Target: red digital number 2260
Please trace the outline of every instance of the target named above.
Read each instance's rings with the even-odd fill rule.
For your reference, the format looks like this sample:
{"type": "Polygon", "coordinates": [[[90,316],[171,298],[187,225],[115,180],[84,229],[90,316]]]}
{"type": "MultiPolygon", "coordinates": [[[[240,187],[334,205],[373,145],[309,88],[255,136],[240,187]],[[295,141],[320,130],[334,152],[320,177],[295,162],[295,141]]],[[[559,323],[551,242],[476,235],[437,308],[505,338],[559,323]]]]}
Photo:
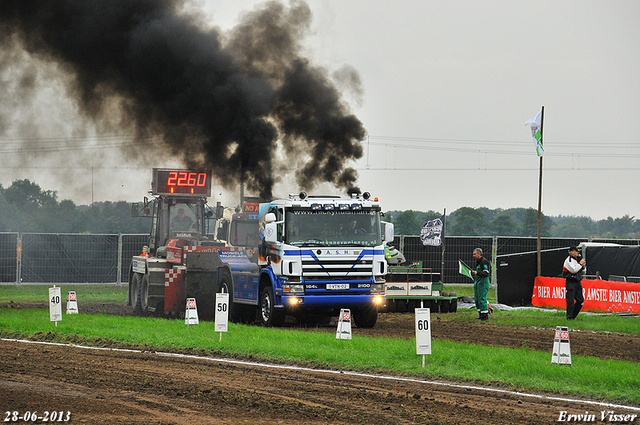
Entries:
{"type": "Polygon", "coordinates": [[[167,181],[167,186],[187,186],[194,187],[192,186],[204,187],[206,184],[206,173],[185,172],[171,171],[169,173],[169,177],[167,181]]]}

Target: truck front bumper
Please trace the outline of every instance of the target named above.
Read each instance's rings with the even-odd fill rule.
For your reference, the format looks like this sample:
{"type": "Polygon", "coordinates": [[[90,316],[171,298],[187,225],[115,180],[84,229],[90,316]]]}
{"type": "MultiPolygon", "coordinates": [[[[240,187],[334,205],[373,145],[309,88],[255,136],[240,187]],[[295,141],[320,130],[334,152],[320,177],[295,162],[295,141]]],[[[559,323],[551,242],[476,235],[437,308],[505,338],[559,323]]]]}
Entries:
{"type": "Polygon", "coordinates": [[[307,308],[359,308],[376,306],[381,307],[386,303],[385,294],[337,295],[306,295],[302,294],[287,294],[281,296],[282,305],[286,308],[302,309],[307,308]]]}

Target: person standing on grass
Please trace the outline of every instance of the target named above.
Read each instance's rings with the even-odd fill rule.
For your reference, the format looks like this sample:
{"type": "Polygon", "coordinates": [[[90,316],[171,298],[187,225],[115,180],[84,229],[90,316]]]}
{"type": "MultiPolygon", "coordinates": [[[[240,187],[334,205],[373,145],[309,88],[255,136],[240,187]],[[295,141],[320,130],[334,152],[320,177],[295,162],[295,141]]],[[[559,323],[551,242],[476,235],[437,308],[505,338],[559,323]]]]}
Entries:
{"type": "Polygon", "coordinates": [[[583,289],[581,283],[583,271],[586,265],[586,262],[580,255],[577,247],[573,246],[569,248],[569,255],[563,265],[563,271],[562,275],[565,279],[566,295],[566,316],[567,320],[575,320],[582,307],[584,302],[583,289]]]}
{"type": "Polygon", "coordinates": [[[488,320],[489,310],[487,299],[487,294],[490,287],[490,278],[491,264],[487,259],[483,257],[483,251],[480,247],[473,250],[473,255],[476,260],[475,269],[471,271],[474,281],[474,294],[475,304],[479,314],[478,320],[488,320]]]}

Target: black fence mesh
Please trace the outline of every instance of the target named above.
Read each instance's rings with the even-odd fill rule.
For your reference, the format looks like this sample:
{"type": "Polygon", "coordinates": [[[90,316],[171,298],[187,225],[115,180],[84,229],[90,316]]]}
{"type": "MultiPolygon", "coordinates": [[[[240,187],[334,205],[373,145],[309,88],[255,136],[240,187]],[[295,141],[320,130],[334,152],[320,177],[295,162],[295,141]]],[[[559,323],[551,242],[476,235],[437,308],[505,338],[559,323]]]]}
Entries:
{"type": "Polygon", "coordinates": [[[0,233],[0,282],[17,282],[18,246],[18,233],[0,233]]]}
{"type": "Polygon", "coordinates": [[[22,283],[113,283],[117,281],[118,252],[118,235],[39,234],[24,233],[22,239],[20,278],[22,283]]]}

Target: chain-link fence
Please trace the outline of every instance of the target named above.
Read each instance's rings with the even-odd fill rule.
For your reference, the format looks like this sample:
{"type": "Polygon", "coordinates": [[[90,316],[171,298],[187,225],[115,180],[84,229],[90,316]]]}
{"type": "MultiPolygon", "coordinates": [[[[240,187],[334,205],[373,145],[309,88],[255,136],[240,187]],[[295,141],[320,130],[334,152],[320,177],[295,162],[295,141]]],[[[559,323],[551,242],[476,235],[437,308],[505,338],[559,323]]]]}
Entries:
{"type": "Polygon", "coordinates": [[[119,284],[128,282],[129,267],[133,256],[140,253],[142,246],[148,242],[148,236],[136,234],[122,235],[64,234],[21,233],[0,233],[0,283],[28,284],[35,283],[41,284],[58,283],[102,283],[119,284]]]}
{"type": "Polygon", "coordinates": [[[19,247],[18,241],[19,237],[19,233],[0,233],[0,283],[5,282],[18,282],[17,272],[18,270],[18,260],[20,255],[18,247],[19,247]]]}
{"type": "MultiPolygon", "coordinates": [[[[121,284],[127,282],[132,257],[140,253],[143,245],[148,244],[148,235],[142,234],[99,235],[81,234],[5,233],[0,233],[0,283],[8,284],[49,283],[110,283],[121,284]]],[[[537,251],[537,238],[511,237],[466,237],[462,236],[446,237],[444,247],[423,247],[419,236],[397,236],[394,242],[395,247],[403,253],[408,262],[422,261],[425,268],[431,268],[435,274],[439,274],[444,283],[471,283],[458,272],[458,259],[472,266],[475,262],[471,254],[475,248],[482,248],[486,258],[495,263],[496,256],[537,251]]],[[[569,247],[587,241],[582,239],[558,238],[541,238],[541,250],[569,247]]],[[[599,238],[596,242],[610,242],[625,245],[640,245],[640,240],[624,239],[604,240],[599,238]]]]}

